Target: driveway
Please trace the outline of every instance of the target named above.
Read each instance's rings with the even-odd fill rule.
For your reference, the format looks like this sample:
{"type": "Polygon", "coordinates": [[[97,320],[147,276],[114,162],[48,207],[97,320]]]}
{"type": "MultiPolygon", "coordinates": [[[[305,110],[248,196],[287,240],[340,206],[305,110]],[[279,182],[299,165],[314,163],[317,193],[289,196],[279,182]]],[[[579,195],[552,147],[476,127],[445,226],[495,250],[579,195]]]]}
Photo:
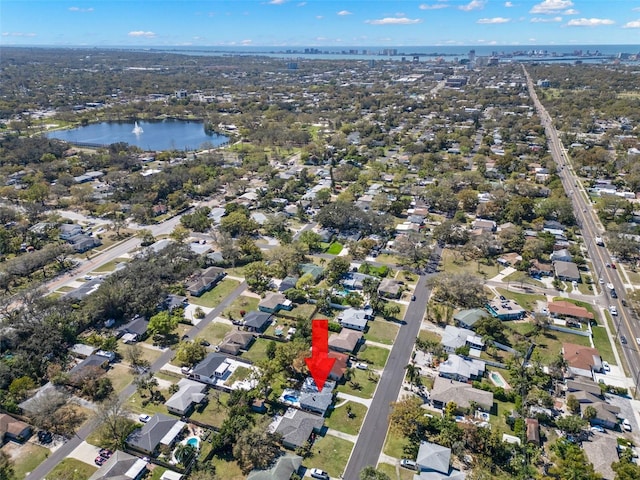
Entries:
{"type": "Polygon", "coordinates": [[[595,470],[603,476],[603,480],[613,480],[615,474],[611,468],[611,463],[618,460],[616,445],[616,434],[612,432],[604,433],[596,433],[590,436],[590,440],[582,442],[582,446],[588,459],[594,466],[595,470]]]}
{"type": "Polygon", "coordinates": [[[100,448],[94,446],[90,444],[83,440],[73,451],[68,454],[67,458],[73,458],[83,462],[91,465],[95,467],[94,459],[99,455],[100,448]]]}

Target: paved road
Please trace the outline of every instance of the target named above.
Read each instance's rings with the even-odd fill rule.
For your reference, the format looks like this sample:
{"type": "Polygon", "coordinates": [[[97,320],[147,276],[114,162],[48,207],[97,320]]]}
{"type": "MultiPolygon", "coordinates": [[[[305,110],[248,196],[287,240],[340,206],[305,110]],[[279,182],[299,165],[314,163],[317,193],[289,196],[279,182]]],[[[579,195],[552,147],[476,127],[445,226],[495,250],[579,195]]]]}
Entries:
{"type": "MultiPolygon", "coordinates": [[[[79,446],[81,442],[85,440],[98,425],[98,421],[94,418],[89,421],[70,439],[54,452],[33,471],[26,476],[26,480],[42,480],[61,461],[69,456],[72,451],[79,446]]],[[[247,286],[246,282],[243,282],[213,310],[207,314],[203,320],[196,326],[192,327],[186,335],[193,340],[215,317],[220,316],[231,303],[246,290],[247,286]]],[[[174,357],[175,353],[172,349],[167,349],[151,366],[150,371],[157,372],[168,362],[174,357]]],[[[120,400],[126,400],[134,393],[136,389],[135,385],[131,382],[119,395],[120,400]]]]}
{"type": "MultiPolygon", "coordinates": [[[[418,335],[431,291],[427,287],[427,279],[432,275],[421,275],[415,289],[416,300],[409,303],[404,319],[405,324],[400,328],[377,388],[346,469],[343,478],[347,480],[357,480],[362,469],[368,465],[376,466],[382,450],[388,428],[388,418],[390,411],[390,403],[396,401],[405,375],[405,367],[409,364],[414,344],[418,335]]],[[[434,255],[441,256],[441,248],[437,248],[434,255]]]]}
{"type": "Polygon", "coordinates": [[[615,305],[619,313],[618,319],[614,318],[616,325],[616,331],[627,337],[629,343],[623,347],[623,351],[631,372],[637,390],[638,381],[640,376],[640,354],[635,339],[640,337],[640,327],[635,323],[629,310],[622,305],[622,300],[626,300],[626,290],[620,276],[619,270],[607,268],[606,264],[611,264],[611,255],[606,247],[596,245],[595,236],[602,236],[605,231],[594,212],[593,207],[578,176],[573,169],[569,158],[558,136],[557,130],[553,126],[552,119],[538,99],[532,80],[523,65],[524,72],[527,79],[528,90],[545,129],[551,153],[557,165],[564,189],[572,200],[576,218],[581,229],[588,253],[598,278],[603,278],[605,283],[612,283],[618,295],[617,299],[601,296],[600,303],[604,306],[615,305]]]}

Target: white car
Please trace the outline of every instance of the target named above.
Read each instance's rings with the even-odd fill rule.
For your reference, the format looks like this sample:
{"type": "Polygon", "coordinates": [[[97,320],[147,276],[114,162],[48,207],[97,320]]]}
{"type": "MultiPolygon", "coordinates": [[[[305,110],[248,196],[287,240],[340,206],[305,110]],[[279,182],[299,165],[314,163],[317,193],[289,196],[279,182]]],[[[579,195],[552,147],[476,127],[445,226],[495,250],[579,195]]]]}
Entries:
{"type": "Polygon", "coordinates": [[[623,419],[621,424],[622,428],[626,431],[630,431],[632,430],[631,425],[628,419],[623,419]]]}
{"type": "Polygon", "coordinates": [[[640,344],[640,337],[636,337],[636,341],[639,346],[640,344]]]}
{"type": "Polygon", "coordinates": [[[138,417],[139,421],[143,423],[147,423],[151,418],[151,416],[150,415],[142,414],[138,417]]]}
{"type": "Polygon", "coordinates": [[[355,364],[355,368],[362,370],[367,370],[368,368],[368,364],[363,362],[359,362],[355,364]]]}
{"type": "Polygon", "coordinates": [[[402,459],[400,463],[401,466],[408,469],[415,470],[416,470],[416,466],[417,466],[415,461],[408,459],[402,459]]]}
{"type": "Polygon", "coordinates": [[[321,480],[329,480],[329,475],[324,471],[320,469],[316,468],[312,468],[310,471],[310,476],[313,478],[321,480]]]}
{"type": "Polygon", "coordinates": [[[618,315],[617,308],[615,306],[611,305],[610,307],[609,305],[609,310],[611,314],[611,315],[616,316],[618,315]]]}
{"type": "Polygon", "coordinates": [[[610,366],[607,361],[602,361],[602,365],[603,369],[605,372],[609,372],[610,370],[610,366]]]}
{"type": "Polygon", "coordinates": [[[604,279],[601,277],[599,280],[599,282],[601,285],[604,284],[604,279]]]}

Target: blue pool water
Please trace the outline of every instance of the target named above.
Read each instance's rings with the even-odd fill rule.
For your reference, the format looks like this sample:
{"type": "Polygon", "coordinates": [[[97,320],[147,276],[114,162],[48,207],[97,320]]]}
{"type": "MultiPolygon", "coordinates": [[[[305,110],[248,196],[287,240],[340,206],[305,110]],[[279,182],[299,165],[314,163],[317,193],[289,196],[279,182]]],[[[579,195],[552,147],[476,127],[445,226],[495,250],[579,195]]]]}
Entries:
{"type": "Polygon", "coordinates": [[[295,403],[298,401],[298,397],[291,395],[284,395],[283,398],[286,401],[291,403],[295,403]]]}
{"type": "Polygon", "coordinates": [[[192,438],[187,439],[186,443],[194,447],[198,447],[199,442],[198,438],[194,437],[190,437],[192,438]]]}

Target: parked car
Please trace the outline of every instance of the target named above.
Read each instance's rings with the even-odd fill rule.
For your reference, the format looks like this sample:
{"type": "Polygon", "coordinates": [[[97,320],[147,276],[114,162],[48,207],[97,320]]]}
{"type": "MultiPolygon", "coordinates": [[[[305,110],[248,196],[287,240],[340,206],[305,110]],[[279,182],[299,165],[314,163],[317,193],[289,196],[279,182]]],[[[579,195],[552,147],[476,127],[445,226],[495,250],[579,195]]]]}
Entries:
{"type": "Polygon", "coordinates": [[[607,361],[602,361],[602,365],[603,369],[605,372],[609,372],[610,370],[610,366],[607,361]]]}
{"type": "Polygon", "coordinates": [[[632,429],[631,425],[628,419],[623,419],[621,423],[622,429],[626,431],[631,431],[632,429]]]}
{"type": "Polygon", "coordinates": [[[590,428],[590,430],[593,432],[605,433],[605,429],[602,427],[598,425],[595,425],[590,428]]]}
{"type": "Polygon", "coordinates": [[[102,466],[107,460],[107,459],[99,455],[94,459],[95,464],[99,466],[102,466]]]}
{"type": "Polygon", "coordinates": [[[355,368],[362,370],[367,370],[368,368],[368,364],[363,362],[359,362],[355,364],[355,368]]]}
{"type": "Polygon", "coordinates": [[[416,300],[416,296],[414,295],[412,295],[411,300],[411,301],[415,301],[416,300]]]}
{"type": "Polygon", "coordinates": [[[321,480],[329,480],[329,475],[324,471],[320,469],[316,468],[312,468],[310,471],[310,476],[313,478],[321,480]]]}
{"type": "Polygon", "coordinates": [[[400,466],[401,466],[408,469],[415,470],[417,465],[415,461],[408,459],[402,459],[400,462],[400,466]]]}
{"type": "Polygon", "coordinates": [[[111,450],[104,448],[103,448],[99,451],[99,455],[106,459],[110,458],[111,457],[113,453],[111,450]]]}
{"type": "Polygon", "coordinates": [[[211,345],[207,340],[202,340],[198,343],[200,343],[200,345],[205,346],[207,347],[211,345]]]}
{"type": "Polygon", "coordinates": [[[46,444],[51,443],[53,438],[52,433],[47,431],[39,431],[37,435],[38,435],[38,439],[41,443],[46,444]]]}
{"type": "Polygon", "coordinates": [[[141,414],[138,418],[140,422],[145,423],[146,423],[151,419],[151,415],[141,414]]]}
{"type": "Polygon", "coordinates": [[[622,344],[627,344],[627,341],[626,336],[622,335],[621,334],[620,340],[622,344]]]}

